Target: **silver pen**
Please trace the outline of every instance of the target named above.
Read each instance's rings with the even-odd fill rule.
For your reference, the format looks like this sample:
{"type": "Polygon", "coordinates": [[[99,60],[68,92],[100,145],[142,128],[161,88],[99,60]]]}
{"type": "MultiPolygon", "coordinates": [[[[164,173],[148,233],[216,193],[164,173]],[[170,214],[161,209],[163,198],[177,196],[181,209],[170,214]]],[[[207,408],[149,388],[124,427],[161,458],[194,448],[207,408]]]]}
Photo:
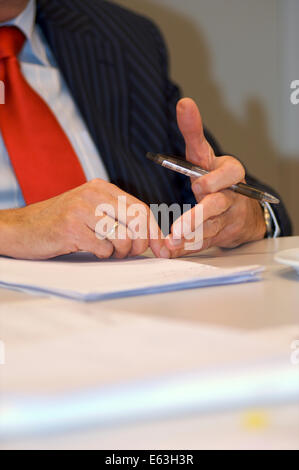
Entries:
{"type": "MultiPolygon", "coordinates": [[[[190,177],[199,177],[208,174],[209,172],[192,163],[174,156],[164,155],[159,153],[155,154],[150,152],[146,153],[146,157],[164,167],[174,171],[180,173],[190,177]]],[[[252,186],[248,185],[244,183],[239,183],[231,186],[227,188],[235,192],[251,198],[259,200],[261,202],[267,202],[273,204],[279,204],[280,200],[274,196],[266,192],[264,192],[252,186]]]]}

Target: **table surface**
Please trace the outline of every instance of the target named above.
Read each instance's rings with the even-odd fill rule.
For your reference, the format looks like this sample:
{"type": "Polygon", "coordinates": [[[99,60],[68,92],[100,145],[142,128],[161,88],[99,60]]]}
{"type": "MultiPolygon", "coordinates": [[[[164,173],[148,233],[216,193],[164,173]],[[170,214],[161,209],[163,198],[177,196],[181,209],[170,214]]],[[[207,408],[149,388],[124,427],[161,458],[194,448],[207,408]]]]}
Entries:
{"type": "MultiPolygon", "coordinates": [[[[220,267],[230,267],[255,264],[264,265],[266,269],[262,276],[262,281],[234,285],[210,287],[174,292],[88,303],[76,303],[76,310],[89,313],[102,307],[106,310],[119,310],[140,315],[169,318],[209,325],[224,326],[237,329],[256,330],[294,324],[299,324],[299,275],[291,268],[274,262],[274,253],[291,248],[299,248],[299,237],[287,237],[274,240],[263,240],[231,250],[211,249],[187,259],[220,267]]],[[[7,443],[5,448],[98,448],[115,449],[154,448],[158,449],[217,448],[299,448],[299,405],[293,405],[266,410],[267,419],[275,423],[269,431],[263,429],[252,432],[245,427],[246,416],[240,412],[219,414],[215,416],[193,417],[185,417],[153,423],[139,423],[108,430],[95,430],[76,435],[60,436],[58,440],[54,437],[38,440],[7,443]]],[[[0,309],[12,302],[21,306],[33,298],[27,294],[4,289],[0,289],[0,309]]]]}
{"type": "MultiPolygon", "coordinates": [[[[186,259],[192,261],[222,267],[232,267],[257,264],[264,265],[266,269],[262,276],[262,282],[247,283],[235,285],[217,286],[143,296],[116,299],[81,304],[81,311],[86,312],[97,311],[101,306],[106,310],[119,310],[146,315],[176,318],[183,320],[204,324],[224,326],[235,328],[254,329],[299,323],[299,276],[293,268],[282,265],[274,261],[274,256],[277,252],[292,248],[299,248],[299,237],[286,237],[275,239],[263,240],[231,250],[211,249],[186,259]]],[[[28,294],[4,289],[0,289],[0,306],[12,302],[25,302],[33,298],[28,294]]],[[[78,302],[75,308],[78,312],[78,302]]]]}

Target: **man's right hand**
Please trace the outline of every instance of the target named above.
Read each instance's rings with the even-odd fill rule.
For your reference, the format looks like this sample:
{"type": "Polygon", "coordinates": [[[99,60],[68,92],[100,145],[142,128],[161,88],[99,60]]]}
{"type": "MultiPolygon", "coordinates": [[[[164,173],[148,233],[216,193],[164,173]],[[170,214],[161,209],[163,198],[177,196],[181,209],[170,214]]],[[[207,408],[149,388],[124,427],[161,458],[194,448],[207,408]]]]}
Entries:
{"type": "Polygon", "coordinates": [[[45,259],[68,253],[80,251],[88,251],[100,258],[135,256],[141,254],[150,246],[156,257],[163,256],[164,241],[159,228],[148,206],[134,197],[112,184],[100,179],[95,179],[72,190],[50,199],[21,208],[0,211],[0,255],[26,259],[45,259]],[[105,220],[113,227],[116,220],[119,224],[114,235],[110,238],[107,230],[107,238],[97,236],[96,228],[101,218],[95,209],[101,204],[109,205],[112,214],[104,213],[105,220]],[[129,207],[134,208],[137,203],[141,209],[142,216],[138,215],[138,220],[141,220],[140,234],[145,233],[145,237],[131,237],[130,223],[134,217],[131,210],[131,216],[127,216],[129,207]],[[118,233],[122,229],[122,238],[118,239],[118,233]],[[151,234],[158,234],[157,238],[151,234]]]}

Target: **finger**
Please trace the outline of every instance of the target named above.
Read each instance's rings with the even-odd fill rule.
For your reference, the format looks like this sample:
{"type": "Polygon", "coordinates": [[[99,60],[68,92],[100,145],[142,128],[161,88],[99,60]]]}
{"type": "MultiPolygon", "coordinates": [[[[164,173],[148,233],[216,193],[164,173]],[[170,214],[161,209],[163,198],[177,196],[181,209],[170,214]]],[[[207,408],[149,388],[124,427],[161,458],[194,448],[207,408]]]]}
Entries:
{"type": "Polygon", "coordinates": [[[114,256],[118,258],[122,258],[126,256],[135,256],[144,252],[148,246],[148,233],[147,220],[148,212],[145,205],[137,200],[135,204],[128,205],[127,198],[122,198],[118,200],[109,193],[105,195],[105,203],[99,204],[93,210],[94,204],[90,204],[90,201],[94,196],[89,195],[89,203],[85,202],[85,221],[87,225],[99,235],[99,238],[105,238],[107,233],[111,230],[116,220],[120,223],[114,234],[108,237],[112,242],[115,249],[114,256]]]}
{"type": "Polygon", "coordinates": [[[113,245],[110,241],[105,239],[101,240],[97,239],[93,230],[92,230],[86,226],[83,226],[78,234],[79,238],[78,245],[78,250],[87,251],[95,255],[99,258],[104,259],[109,258],[113,255],[114,249],[113,245]]]}
{"type": "Polygon", "coordinates": [[[212,217],[216,217],[225,212],[230,208],[234,200],[234,193],[230,191],[221,191],[221,192],[210,194],[204,197],[200,204],[198,204],[190,210],[186,212],[178,219],[174,223],[171,228],[171,233],[166,239],[166,243],[168,248],[173,250],[181,247],[184,242],[184,238],[188,237],[199,228],[200,225],[212,217]]]}
{"type": "MultiPolygon", "coordinates": [[[[114,250],[113,257],[118,259],[127,257],[132,249],[132,239],[130,238],[129,231],[125,226],[119,223],[115,229],[105,237],[114,245],[114,250]]],[[[113,225],[114,228],[115,221],[113,225]]]]}
{"type": "MultiPolygon", "coordinates": [[[[265,229],[263,217],[258,203],[238,194],[233,194],[234,201],[227,211],[216,217],[210,218],[203,223],[203,245],[200,249],[200,251],[209,247],[214,246],[226,248],[233,248],[247,241],[261,239],[264,237],[265,229]]],[[[188,250],[186,250],[186,243],[184,243],[178,248],[171,250],[172,257],[183,256],[194,251],[189,249],[193,247],[188,242],[188,250]]]]}
{"type": "Polygon", "coordinates": [[[155,255],[158,257],[162,247],[161,234],[159,227],[152,214],[148,206],[133,196],[121,190],[114,185],[108,183],[107,188],[108,193],[105,194],[105,202],[97,206],[96,213],[99,215],[104,212],[116,219],[123,224],[126,225],[132,234],[132,246],[129,255],[134,256],[141,254],[146,250],[149,244],[149,240],[151,236],[150,246],[155,255]]]}
{"type": "Polygon", "coordinates": [[[217,192],[232,185],[244,180],[245,174],[245,170],[241,163],[236,159],[227,155],[222,157],[217,157],[215,164],[215,169],[208,174],[193,180],[192,187],[195,196],[199,198],[204,194],[208,194],[217,192]]]}
{"type": "Polygon", "coordinates": [[[150,210],[149,236],[149,245],[153,253],[156,257],[167,258],[171,257],[170,251],[165,244],[165,237],[158,224],[153,213],[150,210]]]}
{"type": "Polygon", "coordinates": [[[215,238],[215,243],[220,247],[232,248],[246,242],[260,239],[264,237],[264,230],[263,228],[264,220],[259,203],[250,199],[240,195],[236,195],[236,202],[227,212],[227,224],[221,232],[219,232],[215,238]],[[259,219],[254,216],[253,215],[252,209],[255,206],[260,215],[262,224],[259,224],[259,219]],[[251,236],[254,232],[255,236],[251,236]]]}
{"type": "Polygon", "coordinates": [[[186,159],[191,162],[200,166],[205,169],[210,171],[214,168],[215,156],[213,150],[204,135],[203,125],[200,113],[196,104],[191,98],[182,98],[177,105],[177,122],[186,144],[186,159]]]}
{"type": "Polygon", "coordinates": [[[212,218],[208,219],[203,225],[203,239],[205,240],[210,238],[214,238],[227,226],[228,222],[227,211],[219,216],[212,218]]]}
{"type": "MultiPolygon", "coordinates": [[[[225,228],[229,222],[227,215],[227,211],[219,216],[209,219],[203,223],[201,230],[200,231],[198,227],[193,233],[194,234],[192,238],[187,240],[182,238],[180,246],[175,245],[171,251],[172,255],[179,247],[180,252],[182,249],[184,253],[196,252],[202,250],[205,242],[209,239],[215,239],[225,228]]],[[[171,239],[169,243],[172,243],[171,239]]]]}
{"type": "MultiPolygon", "coordinates": [[[[113,246],[114,250],[113,255],[114,258],[123,258],[127,256],[131,252],[132,248],[132,235],[129,229],[124,225],[107,215],[103,215],[105,216],[100,217],[96,224],[95,228],[94,226],[95,236],[100,240],[107,240],[111,242],[113,246]]],[[[93,221],[92,224],[93,227],[93,221]]]]}
{"type": "Polygon", "coordinates": [[[191,248],[191,242],[188,249],[185,249],[185,247],[171,251],[171,258],[177,258],[185,256],[192,254],[198,253],[207,249],[213,246],[213,238],[208,238],[204,240],[198,249],[197,244],[196,242],[196,248],[194,249],[191,248]]]}
{"type": "MultiPolygon", "coordinates": [[[[148,206],[133,196],[121,190],[113,184],[107,183],[100,180],[92,180],[86,188],[85,197],[87,202],[94,207],[95,214],[98,218],[105,214],[127,226],[133,234],[133,242],[130,256],[134,256],[143,253],[148,246],[150,238],[150,246],[156,257],[159,256],[164,244],[162,235],[158,225],[153,215],[148,206]]],[[[90,227],[95,226],[91,216],[90,227]]],[[[164,257],[168,256],[164,249],[164,257]]]]}
{"type": "Polygon", "coordinates": [[[139,202],[135,204],[132,204],[128,209],[128,215],[132,217],[128,223],[128,227],[133,235],[133,241],[132,250],[130,254],[133,257],[142,253],[150,246],[155,256],[169,257],[165,251],[161,254],[164,243],[164,237],[154,216],[150,209],[144,204],[139,202]]]}

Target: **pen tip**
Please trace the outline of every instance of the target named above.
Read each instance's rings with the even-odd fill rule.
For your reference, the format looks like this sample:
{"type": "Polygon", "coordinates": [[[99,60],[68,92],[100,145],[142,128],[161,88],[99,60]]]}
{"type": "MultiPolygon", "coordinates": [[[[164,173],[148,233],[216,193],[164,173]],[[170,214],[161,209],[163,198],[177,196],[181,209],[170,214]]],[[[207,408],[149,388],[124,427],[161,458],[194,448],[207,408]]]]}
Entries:
{"type": "Polygon", "coordinates": [[[265,193],[263,199],[266,202],[273,204],[279,204],[280,202],[280,200],[274,196],[268,193],[265,193]]]}

